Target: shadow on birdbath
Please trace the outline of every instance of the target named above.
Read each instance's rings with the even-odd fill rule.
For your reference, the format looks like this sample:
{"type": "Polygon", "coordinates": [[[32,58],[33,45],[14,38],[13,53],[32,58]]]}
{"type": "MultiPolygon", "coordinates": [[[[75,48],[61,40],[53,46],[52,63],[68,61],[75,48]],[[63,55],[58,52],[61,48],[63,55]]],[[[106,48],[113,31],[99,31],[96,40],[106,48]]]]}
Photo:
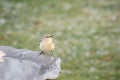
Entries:
{"type": "Polygon", "coordinates": [[[58,77],[61,70],[61,59],[56,57],[51,56],[47,54],[41,54],[40,56],[39,51],[34,51],[22,49],[18,49],[7,46],[0,46],[0,80],[41,80],[52,79],[56,79],[58,77]]]}

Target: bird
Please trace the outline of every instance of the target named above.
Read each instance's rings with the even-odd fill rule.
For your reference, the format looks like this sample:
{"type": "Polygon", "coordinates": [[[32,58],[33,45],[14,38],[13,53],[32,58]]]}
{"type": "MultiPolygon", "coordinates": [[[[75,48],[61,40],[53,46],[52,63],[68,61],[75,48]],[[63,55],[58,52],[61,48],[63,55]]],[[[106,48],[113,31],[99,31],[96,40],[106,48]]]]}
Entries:
{"type": "Polygon", "coordinates": [[[52,56],[53,54],[54,56],[53,51],[55,48],[54,40],[53,39],[53,35],[45,35],[41,40],[39,44],[39,48],[41,49],[41,53],[39,54],[47,53],[48,52],[52,52],[52,56]]]}

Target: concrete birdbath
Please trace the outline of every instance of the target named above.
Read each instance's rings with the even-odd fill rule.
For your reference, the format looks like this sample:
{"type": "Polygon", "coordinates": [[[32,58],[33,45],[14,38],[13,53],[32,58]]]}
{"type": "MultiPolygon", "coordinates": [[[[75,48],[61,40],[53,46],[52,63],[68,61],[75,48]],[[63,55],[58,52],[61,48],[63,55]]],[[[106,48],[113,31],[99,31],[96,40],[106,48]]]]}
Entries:
{"type": "Polygon", "coordinates": [[[37,51],[34,51],[22,49],[17,49],[12,47],[6,46],[0,46],[0,80],[41,80],[52,79],[56,79],[58,77],[61,70],[61,59],[56,57],[51,56],[47,54],[40,54],[42,55],[38,54],[41,52],[37,51]]]}

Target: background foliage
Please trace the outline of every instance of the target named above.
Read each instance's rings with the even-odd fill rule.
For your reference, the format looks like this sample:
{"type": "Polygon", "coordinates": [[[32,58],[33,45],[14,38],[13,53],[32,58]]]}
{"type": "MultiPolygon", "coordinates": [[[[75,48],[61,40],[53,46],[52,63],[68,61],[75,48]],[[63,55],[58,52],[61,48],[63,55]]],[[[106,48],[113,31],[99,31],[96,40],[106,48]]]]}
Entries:
{"type": "Polygon", "coordinates": [[[21,49],[21,48],[33,50],[39,50],[38,46],[39,42],[39,41],[44,34],[53,34],[56,41],[56,48],[54,52],[54,54],[62,59],[62,70],[60,76],[56,79],[59,80],[120,80],[120,46],[120,0],[0,0],[0,45],[6,45],[21,49]]]}

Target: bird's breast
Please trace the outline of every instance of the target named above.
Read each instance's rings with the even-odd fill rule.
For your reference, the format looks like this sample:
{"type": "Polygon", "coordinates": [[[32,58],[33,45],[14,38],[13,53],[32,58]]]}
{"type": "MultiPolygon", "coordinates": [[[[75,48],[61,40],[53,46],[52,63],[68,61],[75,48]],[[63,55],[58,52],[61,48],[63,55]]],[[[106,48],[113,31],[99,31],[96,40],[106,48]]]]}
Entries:
{"type": "Polygon", "coordinates": [[[40,47],[41,50],[46,51],[50,51],[54,50],[55,47],[53,42],[41,42],[39,47],[40,47]]]}

